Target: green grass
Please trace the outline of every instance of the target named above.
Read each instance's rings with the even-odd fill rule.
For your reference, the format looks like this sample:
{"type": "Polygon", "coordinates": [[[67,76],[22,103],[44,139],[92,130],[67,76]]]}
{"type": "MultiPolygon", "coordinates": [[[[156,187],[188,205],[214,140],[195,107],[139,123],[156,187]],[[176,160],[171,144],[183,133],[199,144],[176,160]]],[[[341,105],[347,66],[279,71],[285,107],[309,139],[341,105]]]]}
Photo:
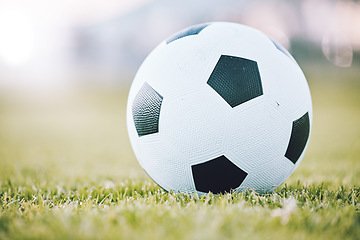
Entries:
{"type": "Polygon", "coordinates": [[[198,196],[165,192],[150,180],[138,164],[132,152],[127,136],[125,120],[127,89],[85,89],[62,94],[34,95],[13,91],[1,92],[0,100],[0,239],[174,239],[358,239],[360,235],[360,84],[357,73],[343,71],[333,73],[313,72],[309,77],[314,107],[314,120],[310,144],[302,163],[289,179],[272,194],[262,196],[252,193],[198,196]]]}

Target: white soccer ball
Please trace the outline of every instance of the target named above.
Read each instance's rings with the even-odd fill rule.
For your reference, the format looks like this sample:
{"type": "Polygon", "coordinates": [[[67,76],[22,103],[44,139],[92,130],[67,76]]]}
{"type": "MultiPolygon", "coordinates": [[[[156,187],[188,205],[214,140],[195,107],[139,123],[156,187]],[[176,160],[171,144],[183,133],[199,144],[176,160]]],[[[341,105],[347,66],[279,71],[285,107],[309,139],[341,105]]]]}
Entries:
{"type": "Polygon", "coordinates": [[[312,123],[312,105],[310,91],[304,74],[292,56],[280,45],[258,30],[243,25],[232,23],[217,22],[193,26],[176,34],[160,44],[145,60],[138,71],[130,89],[127,107],[127,122],[128,132],[133,150],[141,166],[155,182],[167,191],[190,193],[222,193],[234,191],[240,192],[251,189],[261,193],[272,191],[286,180],[301,162],[307,145],[312,123]]]}

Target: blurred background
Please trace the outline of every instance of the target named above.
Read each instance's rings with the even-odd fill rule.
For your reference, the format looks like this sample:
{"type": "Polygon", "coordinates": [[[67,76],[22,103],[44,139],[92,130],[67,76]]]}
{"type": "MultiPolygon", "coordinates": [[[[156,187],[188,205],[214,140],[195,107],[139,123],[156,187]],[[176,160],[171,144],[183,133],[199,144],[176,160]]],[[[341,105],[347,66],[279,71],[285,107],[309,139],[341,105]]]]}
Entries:
{"type": "MultiPolygon", "coordinates": [[[[279,42],[290,51],[303,69],[311,87],[314,104],[314,120],[313,139],[308,154],[313,162],[334,158],[334,162],[345,154],[353,156],[351,162],[343,168],[339,166],[338,171],[350,169],[359,156],[360,136],[358,129],[359,116],[360,14],[360,2],[356,0],[222,0],[185,0],[181,1],[167,0],[76,0],[0,0],[0,166],[3,178],[15,176],[26,181],[26,177],[58,181],[81,179],[108,179],[112,181],[126,177],[146,177],[135,160],[126,134],[125,111],[127,94],[132,80],[142,61],[156,45],[172,34],[191,25],[213,21],[230,21],[245,24],[261,30],[279,42]],[[328,153],[329,147],[334,152],[328,153]]],[[[302,169],[296,177],[311,175],[310,165],[302,169]]],[[[325,167],[318,180],[323,180],[330,176],[325,167]]],[[[339,181],[353,182],[352,176],[347,181],[344,173],[338,175],[339,181]]]]}
{"type": "Polygon", "coordinates": [[[170,35],[190,25],[211,21],[232,21],[252,26],[266,33],[289,49],[300,64],[311,65],[315,63],[343,68],[357,67],[359,63],[360,43],[360,2],[353,0],[319,0],[315,1],[307,0],[298,1],[292,0],[254,0],[195,1],[139,0],[130,1],[120,0],[95,0],[90,3],[85,0],[69,1],[51,0],[0,0],[0,87],[49,88],[68,87],[80,83],[95,82],[102,85],[109,84],[115,85],[128,84],[146,55],[158,44],[170,35]]]}

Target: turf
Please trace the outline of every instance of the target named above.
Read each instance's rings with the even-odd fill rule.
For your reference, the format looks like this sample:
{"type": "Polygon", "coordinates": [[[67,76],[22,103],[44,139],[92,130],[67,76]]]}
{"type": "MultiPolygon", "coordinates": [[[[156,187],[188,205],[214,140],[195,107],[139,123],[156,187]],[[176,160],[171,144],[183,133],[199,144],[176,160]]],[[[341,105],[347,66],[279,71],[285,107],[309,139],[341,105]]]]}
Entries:
{"type": "Polygon", "coordinates": [[[344,72],[311,72],[309,78],[314,107],[314,119],[309,148],[300,166],[286,182],[269,195],[260,195],[250,192],[240,194],[210,195],[203,196],[169,193],[164,191],[151,181],[137,163],[128,141],[125,120],[125,107],[128,88],[96,89],[88,88],[60,94],[36,95],[15,91],[2,91],[0,98],[0,239],[174,239],[358,239],[360,235],[360,127],[360,84],[357,79],[358,73],[344,72]]]}

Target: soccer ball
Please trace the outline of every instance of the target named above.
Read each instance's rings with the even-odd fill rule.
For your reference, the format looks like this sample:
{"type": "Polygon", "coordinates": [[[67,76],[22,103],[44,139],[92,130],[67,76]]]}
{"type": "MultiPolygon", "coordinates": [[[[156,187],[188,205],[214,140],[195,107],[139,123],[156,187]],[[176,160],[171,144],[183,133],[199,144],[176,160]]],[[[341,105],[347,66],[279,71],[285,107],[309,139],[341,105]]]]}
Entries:
{"type": "Polygon", "coordinates": [[[258,30],[240,24],[221,22],[216,22],[193,26],[178,33],[163,42],[153,50],[140,67],[130,89],[127,107],[127,122],[128,132],[133,150],[141,166],[156,183],[167,191],[190,193],[221,193],[254,190],[260,193],[271,192],[286,180],[301,162],[307,145],[312,123],[312,103],[309,87],[302,71],[292,56],[280,45],[258,30]]]}

